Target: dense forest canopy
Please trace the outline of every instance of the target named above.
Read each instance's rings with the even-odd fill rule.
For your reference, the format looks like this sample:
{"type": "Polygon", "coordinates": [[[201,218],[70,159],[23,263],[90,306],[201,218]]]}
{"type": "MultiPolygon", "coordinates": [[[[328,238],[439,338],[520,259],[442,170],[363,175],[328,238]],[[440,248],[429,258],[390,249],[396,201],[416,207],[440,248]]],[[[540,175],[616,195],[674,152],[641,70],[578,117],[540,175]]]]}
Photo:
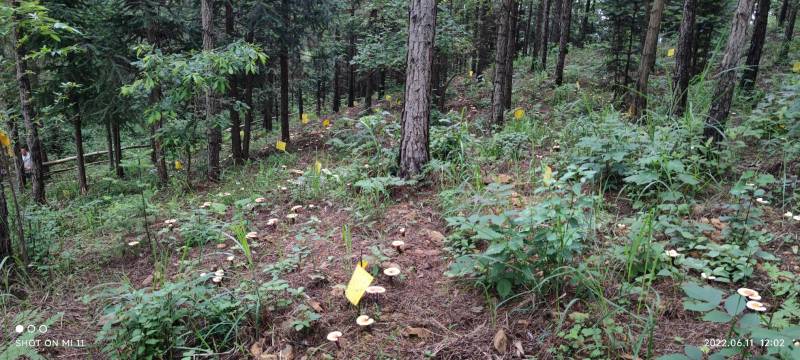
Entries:
{"type": "Polygon", "coordinates": [[[800,43],[794,38],[799,0],[195,0],[5,0],[0,3],[0,353],[0,358],[192,359],[431,358],[650,359],[800,359],[800,96],[800,43]]]}

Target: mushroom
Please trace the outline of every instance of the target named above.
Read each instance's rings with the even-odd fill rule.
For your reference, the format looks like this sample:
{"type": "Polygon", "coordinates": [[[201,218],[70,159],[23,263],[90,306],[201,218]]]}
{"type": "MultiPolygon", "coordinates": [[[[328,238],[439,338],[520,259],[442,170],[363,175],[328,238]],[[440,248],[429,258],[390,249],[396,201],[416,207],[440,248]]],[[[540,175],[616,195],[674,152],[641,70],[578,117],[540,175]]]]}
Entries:
{"type": "Polygon", "coordinates": [[[294,206],[289,210],[293,213],[298,213],[302,211],[303,207],[302,205],[298,205],[294,206]]]}
{"type": "Polygon", "coordinates": [[[398,230],[400,234],[402,237],[405,237],[406,233],[406,229],[405,227],[402,227],[398,230]]]}
{"type": "Polygon", "coordinates": [[[328,341],[332,342],[336,345],[337,349],[341,349],[341,347],[339,343],[339,338],[343,336],[342,332],[338,331],[334,331],[329,333],[328,333],[327,337],[326,337],[328,341]]]}
{"type": "Polygon", "coordinates": [[[761,297],[759,293],[755,290],[747,288],[739,288],[737,291],[738,294],[751,300],[757,300],[755,301],[761,300],[761,297]]]}
{"type": "Polygon", "coordinates": [[[210,207],[212,203],[207,201],[203,203],[200,207],[201,208],[208,208],[210,207]]]}
{"type": "Polygon", "coordinates": [[[292,213],[287,215],[286,214],[286,218],[290,220],[291,223],[295,223],[298,216],[298,214],[296,213],[292,213]]]}
{"type": "Polygon", "coordinates": [[[287,191],[288,189],[287,187],[283,186],[279,188],[281,189],[279,190],[283,191],[287,191]]]}
{"type": "Polygon", "coordinates": [[[676,258],[681,254],[676,251],[677,250],[672,249],[664,251],[666,252],[664,253],[671,258],[676,258]]]}
{"type": "Polygon", "coordinates": [[[766,305],[760,302],[751,300],[746,303],[746,307],[752,310],[759,312],[763,312],[767,310],[767,309],[766,305]]]}
{"type": "Polygon", "coordinates": [[[226,196],[230,196],[233,195],[229,192],[226,192],[222,195],[226,196]]]}
{"type": "Polygon", "coordinates": [[[225,243],[220,243],[216,245],[216,248],[219,249],[223,249],[227,246],[226,245],[225,243]]]}
{"type": "Polygon", "coordinates": [[[357,316],[356,322],[362,329],[366,329],[367,328],[374,323],[374,319],[373,319],[367,315],[362,315],[358,317],[357,316]]]}
{"type": "Polygon", "coordinates": [[[396,267],[390,267],[385,269],[384,268],[383,274],[389,277],[390,283],[393,283],[393,278],[400,274],[400,269],[396,267]]]}
{"type": "Polygon", "coordinates": [[[792,218],[794,216],[792,212],[790,211],[788,211],[782,215],[787,218],[792,218]]]}
{"type": "Polygon", "coordinates": [[[128,246],[131,246],[132,247],[137,245],[141,243],[138,241],[130,241],[132,242],[128,242],[128,246]]]}
{"type": "Polygon", "coordinates": [[[234,255],[229,255],[226,259],[227,261],[232,262],[234,261],[235,257],[234,255]]]}
{"type": "Polygon", "coordinates": [[[257,203],[262,203],[266,202],[266,199],[262,197],[259,197],[254,200],[257,203]]]}
{"type": "Polygon", "coordinates": [[[170,228],[174,226],[177,222],[177,219],[168,219],[164,221],[164,224],[170,227],[170,228]]]}
{"type": "Polygon", "coordinates": [[[249,240],[253,240],[258,238],[258,233],[254,231],[253,232],[249,232],[244,236],[249,240]]]}
{"type": "Polygon", "coordinates": [[[762,199],[764,198],[758,197],[760,198],[756,198],[756,202],[763,204],[769,204],[769,201],[762,199]]]}
{"type": "Polygon", "coordinates": [[[266,224],[267,224],[267,226],[275,228],[276,227],[279,220],[276,218],[272,218],[268,220],[266,224]]]}
{"type": "Polygon", "coordinates": [[[216,276],[212,278],[212,281],[217,284],[221,284],[222,280],[222,277],[218,276],[216,276]]]}
{"type": "Polygon", "coordinates": [[[398,253],[402,254],[405,245],[404,241],[398,240],[396,240],[392,242],[391,245],[398,253]]]}
{"type": "Polygon", "coordinates": [[[214,275],[218,277],[223,277],[224,275],[224,270],[222,269],[217,269],[219,270],[215,271],[214,275]]]}
{"type": "Polygon", "coordinates": [[[382,294],[386,292],[385,288],[381,286],[369,286],[365,290],[369,297],[374,298],[373,300],[378,301],[382,294]]]}

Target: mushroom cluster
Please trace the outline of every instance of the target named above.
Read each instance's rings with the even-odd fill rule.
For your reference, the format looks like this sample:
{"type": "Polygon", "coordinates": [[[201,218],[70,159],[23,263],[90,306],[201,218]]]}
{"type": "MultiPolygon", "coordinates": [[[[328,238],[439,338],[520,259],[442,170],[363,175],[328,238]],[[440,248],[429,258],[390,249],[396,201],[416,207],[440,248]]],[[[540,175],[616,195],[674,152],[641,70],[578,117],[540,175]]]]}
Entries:
{"type": "Polygon", "coordinates": [[[755,290],[747,288],[739,288],[737,291],[738,294],[748,299],[746,306],[748,309],[759,312],[763,312],[767,310],[766,304],[760,302],[761,298],[760,294],[755,290]]]}
{"type": "Polygon", "coordinates": [[[796,215],[794,215],[791,211],[787,211],[783,216],[789,219],[792,219],[796,221],[800,221],[800,214],[796,215]]]}

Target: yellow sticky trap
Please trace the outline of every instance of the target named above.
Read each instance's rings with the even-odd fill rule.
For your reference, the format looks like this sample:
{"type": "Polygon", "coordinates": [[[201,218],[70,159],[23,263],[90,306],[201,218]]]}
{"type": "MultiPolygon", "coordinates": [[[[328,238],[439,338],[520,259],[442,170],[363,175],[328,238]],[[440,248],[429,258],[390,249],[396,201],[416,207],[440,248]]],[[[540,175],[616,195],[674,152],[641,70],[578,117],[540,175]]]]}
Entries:
{"type": "Polygon", "coordinates": [[[800,61],[798,61],[793,64],[793,72],[798,73],[800,73],[800,61]]]}
{"type": "Polygon", "coordinates": [[[524,115],[525,113],[523,109],[519,108],[518,108],[514,111],[513,115],[516,120],[517,120],[521,119],[524,115]]]}
{"type": "Polygon", "coordinates": [[[668,48],[667,55],[669,57],[673,57],[675,54],[675,50],[676,52],[675,48],[670,48],[669,50],[668,48]]]}
{"type": "Polygon", "coordinates": [[[4,149],[5,149],[9,156],[14,156],[13,149],[11,145],[11,141],[9,137],[6,133],[1,130],[0,131],[0,145],[2,145],[4,149]]]}
{"type": "Polygon", "coordinates": [[[282,141],[278,140],[275,146],[277,150],[286,152],[286,143],[282,141]]]}
{"type": "Polygon", "coordinates": [[[176,170],[181,170],[183,169],[183,165],[181,161],[176,159],[174,165],[176,170]]]}
{"type": "Polygon", "coordinates": [[[302,124],[307,124],[309,122],[309,118],[308,114],[304,113],[303,113],[301,117],[302,124]]]}
{"type": "Polygon", "coordinates": [[[368,273],[362,266],[356,266],[354,271],[345,291],[345,296],[352,304],[357,306],[360,300],[363,296],[367,287],[370,285],[373,280],[373,276],[368,273]]]}
{"type": "Polygon", "coordinates": [[[325,127],[329,127],[330,125],[330,120],[328,119],[324,119],[322,123],[322,126],[325,127]]]}
{"type": "Polygon", "coordinates": [[[546,185],[550,185],[553,179],[553,172],[552,168],[546,165],[542,176],[543,183],[546,185]]]}
{"type": "Polygon", "coordinates": [[[322,165],[320,161],[317,160],[314,165],[314,171],[318,176],[321,171],[322,165]]]}
{"type": "Polygon", "coordinates": [[[474,76],[474,72],[471,70],[469,70],[468,75],[469,78],[472,78],[474,76]]]}
{"type": "Polygon", "coordinates": [[[387,95],[386,94],[385,99],[387,102],[391,102],[392,98],[392,96],[391,95],[387,95]]]}

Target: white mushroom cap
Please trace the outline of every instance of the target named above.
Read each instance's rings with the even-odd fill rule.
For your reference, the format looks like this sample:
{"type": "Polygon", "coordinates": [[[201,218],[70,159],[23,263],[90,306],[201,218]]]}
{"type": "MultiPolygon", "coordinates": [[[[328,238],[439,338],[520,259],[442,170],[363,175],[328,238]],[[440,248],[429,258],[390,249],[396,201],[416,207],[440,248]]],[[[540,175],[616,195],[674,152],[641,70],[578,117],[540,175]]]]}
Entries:
{"type": "Polygon", "coordinates": [[[766,305],[760,302],[756,301],[749,301],[746,303],[746,307],[750,309],[755,311],[762,312],[767,310],[766,305]]]}
{"type": "Polygon", "coordinates": [[[132,241],[128,243],[129,244],[127,245],[132,247],[137,245],[141,242],[137,241],[132,241]]]}
{"type": "Polygon", "coordinates": [[[393,247],[396,248],[400,248],[404,246],[405,244],[405,242],[400,240],[396,240],[391,243],[392,248],[393,247]]]}
{"type": "Polygon", "coordinates": [[[262,203],[266,201],[266,199],[262,197],[259,197],[255,199],[255,202],[258,203],[262,203]]]}
{"type": "Polygon", "coordinates": [[[216,245],[216,248],[220,249],[224,249],[226,246],[226,244],[224,243],[220,243],[216,245]]]}
{"type": "Polygon", "coordinates": [[[267,223],[268,226],[273,226],[277,224],[279,220],[276,218],[272,218],[268,220],[267,223]]]}
{"type": "Polygon", "coordinates": [[[256,232],[248,232],[245,237],[248,239],[254,239],[258,238],[258,233],[256,232]]]}
{"type": "Polygon", "coordinates": [[[671,249],[665,251],[666,255],[670,256],[668,257],[676,258],[681,254],[676,251],[677,250],[671,249]]]}
{"type": "Polygon", "coordinates": [[[216,276],[212,278],[212,281],[215,283],[220,283],[222,281],[222,277],[218,276],[216,276]]]}
{"type": "Polygon", "coordinates": [[[294,219],[298,217],[298,214],[294,213],[293,213],[286,215],[286,218],[289,219],[294,219]]]}
{"type": "Polygon", "coordinates": [[[175,224],[177,221],[177,219],[168,219],[164,221],[165,224],[170,225],[175,224]]]}
{"type": "Polygon", "coordinates": [[[744,297],[746,297],[752,300],[761,300],[759,293],[755,290],[747,288],[739,288],[737,291],[738,294],[744,297]]]}
{"type": "Polygon", "coordinates": [[[200,275],[200,277],[205,277],[207,274],[208,273],[202,272],[200,275]]]}
{"type": "Polygon", "coordinates": [[[293,206],[290,210],[291,212],[296,213],[303,209],[303,206],[301,205],[295,205],[297,206],[293,206]]]}
{"type": "Polygon", "coordinates": [[[366,292],[369,294],[382,294],[386,292],[386,290],[384,287],[380,286],[370,286],[366,288],[366,292]]]}
{"type": "Polygon", "coordinates": [[[361,315],[356,319],[356,323],[360,326],[364,327],[372,325],[374,323],[374,319],[373,319],[367,315],[361,315]]]}
{"type": "Polygon", "coordinates": [[[234,255],[231,255],[226,258],[227,260],[228,261],[232,261],[230,262],[234,261],[235,257],[234,255]]]}
{"type": "Polygon", "coordinates": [[[224,276],[224,270],[220,269],[214,272],[215,276],[220,277],[224,276]]]}
{"type": "Polygon", "coordinates": [[[334,331],[329,333],[328,333],[327,337],[326,337],[328,341],[335,342],[339,340],[339,338],[343,336],[342,332],[338,331],[334,331]]]}
{"type": "Polygon", "coordinates": [[[390,276],[391,277],[396,276],[400,274],[400,269],[396,267],[388,267],[390,268],[386,268],[383,272],[386,276],[390,276]]]}
{"type": "Polygon", "coordinates": [[[207,201],[203,203],[200,207],[201,208],[206,208],[210,207],[212,203],[207,201]]]}

